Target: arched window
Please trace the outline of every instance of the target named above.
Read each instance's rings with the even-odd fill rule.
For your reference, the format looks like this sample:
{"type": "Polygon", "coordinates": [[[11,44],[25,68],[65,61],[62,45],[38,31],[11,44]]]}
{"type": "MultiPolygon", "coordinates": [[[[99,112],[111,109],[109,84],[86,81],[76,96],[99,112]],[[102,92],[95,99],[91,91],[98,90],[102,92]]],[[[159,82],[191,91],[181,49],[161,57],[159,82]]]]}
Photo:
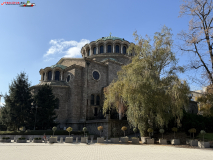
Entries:
{"type": "Polygon", "coordinates": [[[55,109],[59,109],[59,98],[56,98],[55,100],[56,104],[55,105],[55,109]]]}
{"type": "Polygon", "coordinates": [[[93,50],[93,55],[97,54],[96,53],[96,47],[94,47],[93,50]]]}
{"type": "Polygon", "coordinates": [[[119,53],[119,47],[120,46],[116,45],[116,53],[119,53]]]}
{"type": "Polygon", "coordinates": [[[55,80],[59,81],[60,77],[60,73],[61,72],[57,71],[55,73],[55,80]]]}
{"type": "Polygon", "coordinates": [[[45,79],[45,73],[43,73],[43,82],[45,79]]]}
{"type": "Polygon", "coordinates": [[[104,53],[103,50],[103,45],[101,45],[100,48],[100,53],[104,53]]]}
{"type": "Polygon", "coordinates": [[[88,51],[88,56],[90,56],[90,48],[88,51]]]}
{"type": "Polygon", "coordinates": [[[94,95],[92,93],[91,98],[91,105],[94,105],[94,95]]]}
{"type": "Polygon", "coordinates": [[[50,81],[52,78],[52,71],[49,71],[48,74],[48,80],[50,81]]]}
{"type": "Polygon", "coordinates": [[[97,95],[96,100],[96,105],[100,105],[100,97],[101,96],[97,95]]]}
{"type": "Polygon", "coordinates": [[[70,80],[70,75],[68,75],[67,78],[67,82],[71,81],[70,80]]]}
{"type": "Polygon", "coordinates": [[[108,45],[108,53],[111,53],[111,45],[108,45]]]}
{"type": "Polygon", "coordinates": [[[126,54],[126,46],[123,46],[123,54],[126,54]]]}

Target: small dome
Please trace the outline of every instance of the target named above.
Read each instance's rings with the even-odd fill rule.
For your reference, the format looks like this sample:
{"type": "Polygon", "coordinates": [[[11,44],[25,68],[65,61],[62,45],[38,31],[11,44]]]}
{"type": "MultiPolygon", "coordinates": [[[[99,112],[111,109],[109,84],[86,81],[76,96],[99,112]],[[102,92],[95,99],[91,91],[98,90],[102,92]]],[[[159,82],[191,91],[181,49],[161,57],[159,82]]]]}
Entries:
{"type": "Polygon", "coordinates": [[[103,37],[96,40],[96,42],[100,40],[109,40],[107,39],[115,40],[119,40],[124,41],[124,38],[115,37],[110,35],[111,36],[105,37],[103,37]]]}
{"type": "Polygon", "coordinates": [[[52,65],[51,68],[61,67],[59,68],[64,69],[68,67],[58,64],[54,65],[52,65]]]}

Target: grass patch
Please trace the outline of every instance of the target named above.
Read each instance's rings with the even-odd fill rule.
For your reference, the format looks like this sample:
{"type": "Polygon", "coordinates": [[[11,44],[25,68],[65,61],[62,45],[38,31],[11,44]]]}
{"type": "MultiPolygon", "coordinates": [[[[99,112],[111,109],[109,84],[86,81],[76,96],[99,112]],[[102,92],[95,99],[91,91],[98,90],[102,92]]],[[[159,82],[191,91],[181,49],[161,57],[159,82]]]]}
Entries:
{"type": "MultiPolygon", "coordinates": [[[[213,133],[206,133],[204,136],[204,140],[207,141],[213,141],[213,133]]],[[[203,140],[203,135],[200,134],[196,137],[200,140],[203,140]]]]}

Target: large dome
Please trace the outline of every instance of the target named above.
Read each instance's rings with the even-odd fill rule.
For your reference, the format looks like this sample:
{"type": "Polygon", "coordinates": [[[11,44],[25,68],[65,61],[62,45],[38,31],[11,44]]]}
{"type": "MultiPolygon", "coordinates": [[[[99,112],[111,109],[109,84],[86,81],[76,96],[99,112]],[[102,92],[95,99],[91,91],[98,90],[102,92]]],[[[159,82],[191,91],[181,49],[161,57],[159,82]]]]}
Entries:
{"type": "Polygon", "coordinates": [[[106,55],[121,55],[130,56],[130,57],[134,55],[133,53],[129,53],[127,50],[129,47],[131,43],[123,38],[115,37],[116,36],[111,36],[111,33],[110,36],[100,38],[95,41],[93,41],[89,43],[82,47],[81,51],[82,57],[90,57],[106,55]]]}

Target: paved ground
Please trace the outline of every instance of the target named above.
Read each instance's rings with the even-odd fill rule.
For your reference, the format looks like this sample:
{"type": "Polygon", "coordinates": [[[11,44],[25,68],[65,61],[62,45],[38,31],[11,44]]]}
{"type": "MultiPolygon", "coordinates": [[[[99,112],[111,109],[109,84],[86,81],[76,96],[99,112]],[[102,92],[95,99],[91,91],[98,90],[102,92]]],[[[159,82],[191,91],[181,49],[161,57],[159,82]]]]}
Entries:
{"type": "Polygon", "coordinates": [[[0,160],[213,160],[213,148],[206,149],[188,148],[180,148],[180,146],[176,146],[166,145],[162,146],[157,144],[153,145],[141,144],[137,145],[129,144],[99,144],[95,143],[91,144],[75,143],[59,143],[55,144],[43,143],[0,143],[0,160]]]}

